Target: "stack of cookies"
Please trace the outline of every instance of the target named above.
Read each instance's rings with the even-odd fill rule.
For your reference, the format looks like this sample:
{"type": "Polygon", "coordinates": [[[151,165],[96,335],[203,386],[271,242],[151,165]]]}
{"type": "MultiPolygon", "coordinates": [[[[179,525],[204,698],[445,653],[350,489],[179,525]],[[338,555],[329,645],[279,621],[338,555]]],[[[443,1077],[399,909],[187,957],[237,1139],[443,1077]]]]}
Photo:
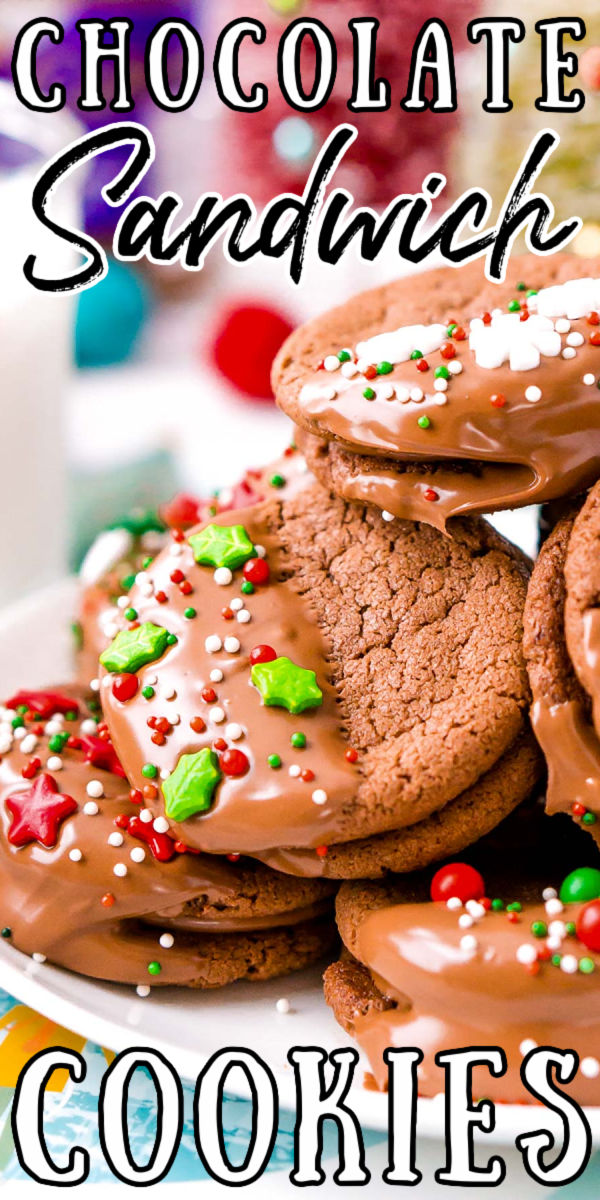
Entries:
{"type": "Polygon", "coordinates": [[[326,971],[326,996],[342,1025],[358,1038],[381,1085],[385,1045],[421,1044],[426,1052],[419,1079],[425,1095],[440,1090],[432,1057],[447,1046],[504,1040],[513,1068],[496,1093],[502,1099],[520,1099],[519,1060],[533,1042],[567,1043],[582,1053],[582,1071],[572,1093],[590,1102],[600,1084],[600,1025],[594,1015],[600,964],[600,854],[586,832],[600,811],[596,605],[600,587],[593,564],[600,519],[595,491],[553,531],[535,570],[479,513],[580,495],[600,478],[600,265],[558,256],[519,258],[501,287],[484,281],[481,266],[439,270],[365,294],[301,328],[284,345],[273,368],[276,399],[296,424],[296,451],[199,511],[189,499],[168,507],[158,544],[142,545],[147,530],[104,560],[96,548],[82,604],[84,690],[11,697],[2,712],[4,850],[11,938],[19,948],[88,974],[148,987],[161,982],[207,988],[241,977],[258,979],[303,966],[333,946],[332,896],[338,884],[337,921],[344,952],[326,971]],[[551,766],[550,811],[568,809],[575,819],[545,816],[537,803],[545,766],[538,738],[551,766]]]}

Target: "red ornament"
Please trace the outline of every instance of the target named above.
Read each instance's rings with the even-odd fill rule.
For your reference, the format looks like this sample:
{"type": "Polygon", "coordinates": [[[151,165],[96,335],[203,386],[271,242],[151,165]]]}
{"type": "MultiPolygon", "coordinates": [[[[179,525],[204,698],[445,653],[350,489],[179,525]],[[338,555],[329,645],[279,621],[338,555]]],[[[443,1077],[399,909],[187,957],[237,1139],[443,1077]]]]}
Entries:
{"type": "Polygon", "coordinates": [[[250,764],[248,758],[244,752],[240,750],[230,748],[221,755],[220,761],[220,765],[224,773],[229,776],[236,777],[242,776],[249,770],[250,764]]]}
{"type": "Polygon", "coordinates": [[[186,493],[179,493],[169,502],[161,507],[159,513],[162,521],[171,528],[187,528],[200,522],[200,500],[186,493]]]}
{"type": "Polygon", "coordinates": [[[470,900],[481,900],[485,895],[485,885],[481,874],[473,867],[465,863],[458,862],[449,864],[439,869],[434,876],[431,883],[430,894],[433,901],[445,901],[457,896],[463,904],[470,900]]]}
{"type": "Polygon", "coordinates": [[[250,303],[224,311],[221,315],[216,332],[213,349],[214,362],[221,373],[236,387],[246,395],[258,399],[271,399],[272,392],[270,380],[271,366],[274,358],[284,341],[292,331],[292,324],[281,314],[273,309],[260,304],[250,303]]]}
{"type": "Polygon", "coordinates": [[[6,800],[6,807],[13,818],[8,834],[8,839],[13,845],[21,847],[35,841],[48,848],[56,845],[60,823],[79,808],[76,801],[69,795],[59,793],[58,786],[52,775],[45,773],[37,778],[30,789],[10,795],[6,800]]]}
{"type": "Polygon", "coordinates": [[[217,752],[221,752],[227,750],[227,741],[223,738],[218,738],[213,742],[213,747],[217,752]]]}
{"type": "Polygon", "coordinates": [[[72,712],[77,714],[79,710],[79,703],[71,697],[58,692],[48,691],[35,691],[21,690],[6,701],[6,708],[15,709],[25,706],[36,716],[47,719],[56,713],[66,714],[72,712]]]}
{"type": "Polygon", "coordinates": [[[129,701],[136,695],[139,685],[138,677],[134,674],[128,673],[124,673],[114,677],[112,684],[112,693],[117,700],[123,703],[129,701]]]}
{"type": "Polygon", "coordinates": [[[249,658],[251,665],[269,662],[277,658],[277,655],[274,649],[268,645],[264,644],[259,644],[250,651],[249,658]]]}
{"type": "Polygon", "coordinates": [[[155,593],[155,598],[158,603],[163,604],[167,602],[168,597],[164,591],[161,590],[155,593]]]}
{"type": "Polygon", "coordinates": [[[159,862],[168,862],[173,858],[176,852],[174,839],[167,834],[157,832],[153,827],[152,822],[143,822],[138,816],[134,816],[129,819],[128,828],[129,834],[143,842],[148,846],[153,857],[159,862]]]}
{"type": "Polygon", "coordinates": [[[270,573],[270,569],[268,564],[264,558],[251,558],[245,564],[243,570],[244,579],[256,586],[264,585],[269,581],[270,573]]]}
{"type": "Polygon", "coordinates": [[[141,805],[143,802],[143,795],[140,789],[132,788],[129,793],[129,798],[131,802],[137,805],[141,805]]]}
{"type": "Polygon", "coordinates": [[[600,900],[596,899],[585,904],[579,913],[576,923],[576,934],[579,940],[591,951],[600,952],[600,900]]]}

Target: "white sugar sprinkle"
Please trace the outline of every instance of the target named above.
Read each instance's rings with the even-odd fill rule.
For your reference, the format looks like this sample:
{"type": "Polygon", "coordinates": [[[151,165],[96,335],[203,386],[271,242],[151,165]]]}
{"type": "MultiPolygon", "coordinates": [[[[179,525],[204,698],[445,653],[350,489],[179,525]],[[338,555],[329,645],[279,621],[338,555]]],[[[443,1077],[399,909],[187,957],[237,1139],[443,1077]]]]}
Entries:
{"type": "Polygon", "coordinates": [[[567,974],[575,974],[578,970],[578,961],[575,955],[563,955],[560,962],[560,970],[567,974]]]}
{"type": "Polygon", "coordinates": [[[214,634],[209,636],[205,640],[205,649],[207,653],[218,653],[222,648],[222,643],[221,639],[218,635],[214,634]]]}
{"type": "Polygon", "coordinates": [[[584,337],[581,333],[577,331],[573,331],[568,335],[566,340],[568,345],[572,347],[577,347],[581,346],[584,342],[584,337]]]}
{"type": "Polygon", "coordinates": [[[78,848],[74,848],[69,851],[69,859],[74,862],[80,862],[83,857],[82,851],[78,848]]]}
{"type": "Polygon", "coordinates": [[[38,952],[34,952],[31,956],[33,960],[37,963],[42,963],[46,962],[46,955],[42,953],[38,952]]]}
{"type": "Polygon", "coordinates": [[[153,814],[151,810],[146,808],[141,810],[139,814],[140,820],[144,823],[148,823],[152,822],[153,818],[153,814]]]}
{"type": "Polygon", "coordinates": [[[453,375],[457,375],[462,373],[463,367],[462,363],[456,359],[452,359],[448,364],[448,368],[449,372],[453,375]]]}
{"type": "Polygon", "coordinates": [[[104,789],[100,780],[90,780],[86,786],[86,792],[89,797],[93,799],[100,799],[104,794],[104,789]]]}
{"type": "Polygon", "coordinates": [[[62,732],[63,722],[54,718],[46,723],[44,727],[44,733],[48,736],[62,732]]]}
{"type": "Polygon", "coordinates": [[[524,1058],[528,1053],[537,1048],[537,1043],[532,1039],[524,1039],[520,1044],[519,1049],[524,1058]]]}
{"type": "Polygon", "coordinates": [[[576,352],[575,348],[567,346],[562,351],[562,357],[565,359],[571,359],[576,356],[576,352]]]}
{"type": "Polygon", "coordinates": [[[448,385],[448,381],[441,377],[435,379],[433,385],[435,392],[446,392],[448,385]]]}
{"type": "Polygon", "coordinates": [[[565,318],[558,318],[555,322],[555,328],[556,332],[563,334],[568,333],[570,329],[571,325],[569,320],[565,318]]]}
{"type": "Polygon", "coordinates": [[[222,723],[225,719],[226,714],[223,708],[219,706],[213,706],[209,711],[209,719],[213,722],[217,724],[222,723]]]}
{"type": "Polygon", "coordinates": [[[410,391],[406,386],[402,385],[396,385],[395,390],[397,399],[400,403],[404,404],[408,402],[410,398],[410,391]]]}
{"type": "Polygon", "coordinates": [[[448,399],[445,393],[441,391],[434,394],[431,398],[434,404],[438,406],[443,406],[448,403],[448,399]]]}
{"type": "Polygon", "coordinates": [[[553,920],[548,927],[548,932],[551,937],[562,938],[566,937],[566,927],[564,922],[559,920],[553,920]]]}
{"type": "Polygon", "coordinates": [[[244,731],[241,725],[237,723],[231,723],[226,726],[225,733],[226,737],[233,741],[239,740],[243,737],[244,731]]]}
{"type": "Polygon", "coordinates": [[[113,868],[113,874],[118,877],[125,877],[128,873],[128,869],[125,863],[116,863],[113,868]]]}
{"type": "Polygon", "coordinates": [[[240,598],[235,598],[231,600],[231,601],[229,606],[233,612],[237,612],[241,610],[244,606],[244,601],[240,598]]]}
{"type": "Polygon", "coordinates": [[[144,861],[146,856],[146,853],[143,847],[134,847],[130,852],[130,856],[131,860],[135,863],[140,863],[144,861]]]}
{"type": "Polygon", "coordinates": [[[424,398],[424,394],[421,388],[415,387],[410,390],[410,398],[413,402],[417,403],[421,402],[424,398]]]}
{"type": "Polygon", "coordinates": [[[98,804],[94,800],[90,800],[85,803],[83,807],[83,814],[90,816],[97,815],[99,810],[98,804]]]}
{"type": "Polygon", "coordinates": [[[517,948],[516,955],[517,961],[523,965],[527,965],[531,964],[537,960],[537,950],[531,943],[524,943],[517,948]]]}
{"type": "Polygon", "coordinates": [[[542,897],[545,902],[557,898],[557,892],[555,888],[550,887],[546,887],[542,893],[542,897]]]}
{"type": "Polygon", "coordinates": [[[93,735],[97,733],[97,723],[93,719],[89,718],[82,721],[80,725],[80,733],[84,735],[93,735]]]}
{"type": "Polygon", "coordinates": [[[301,773],[301,768],[298,764],[294,764],[289,767],[289,772],[290,777],[295,778],[299,777],[301,773]]]}
{"type": "Polygon", "coordinates": [[[227,636],[224,640],[224,648],[227,653],[233,654],[238,653],[241,647],[239,639],[234,636],[227,636]]]}
{"type": "Polygon", "coordinates": [[[539,387],[535,385],[530,385],[525,391],[525,397],[527,401],[533,403],[537,402],[541,399],[542,395],[542,391],[539,387]]]}
{"type": "Polygon", "coordinates": [[[586,385],[589,386],[593,385],[595,381],[595,376],[591,373],[584,374],[582,382],[586,385]]]}
{"type": "Polygon", "coordinates": [[[266,548],[261,544],[257,543],[254,547],[255,552],[258,557],[262,558],[266,557],[266,548]]]}
{"type": "Polygon", "coordinates": [[[227,566],[222,566],[215,569],[213,577],[215,582],[218,586],[227,586],[232,582],[233,576],[232,572],[227,566]]]}
{"type": "Polygon", "coordinates": [[[237,612],[237,618],[236,618],[239,623],[245,624],[251,622],[251,616],[250,612],[246,609],[242,609],[237,612]]]}
{"type": "Polygon", "coordinates": [[[456,911],[462,908],[463,906],[462,902],[459,897],[454,896],[449,898],[446,903],[447,909],[451,911],[456,911]]]}
{"type": "Polygon", "coordinates": [[[557,915],[563,911],[563,905],[559,898],[555,894],[545,901],[545,910],[548,915],[551,916],[557,915]]]}
{"type": "Polygon", "coordinates": [[[48,758],[47,762],[47,766],[50,771],[60,771],[63,766],[63,760],[59,756],[53,755],[48,758]]]}
{"type": "Polygon", "coordinates": [[[474,935],[470,934],[465,934],[460,940],[460,946],[462,950],[468,953],[472,953],[477,949],[478,941],[474,935]]]}
{"type": "Polygon", "coordinates": [[[340,361],[336,355],[329,355],[325,357],[323,364],[325,370],[329,372],[335,371],[339,369],[341,365],[340,361]]]}
{"type": "Polygon", "coordinates": [[[324,805],[327,801],[328,797],[326,791],[322,789],[315,789],[312,794],[312,799],[315,804],[320,805],[324,805]]]}
{"type": "Polygon", "coordinates": [[[183,552],[183,548],[181,544],[175,542],[171,544],[169,551],[170,555],[174,557],[180,557],[183,552]]]}
{"type": "Polygon", "coordinates": [[[475,900],[471,899],[466,902],[465,907],[468,913],[475,919],[479,919],[485,916],[486,910],[482,904],[475,900]]]}
{"type": "Polygon", "coordinates": [[[458,923],[460,928],[469,928],[473,926],[474,922],[472,917],[467,913],[463,913],[458,919],[458,923]]]}
{"type": "Polygon", "coordinates": [[[100,689],[100,682],[98,678],[95,678],[90,681],[89,685],[91,692],[98,692],[100,689]]]}
{"type": "Polygon", "coordinates": [[[592,1079],[597,1078],[600,1073],[600,1064],[597,1059],[590,1057],[586,1057],[580,1061],[580,1068],[582,1075],[586,1078],[592,1079]]]}
{"type": "Polygon", "coordinates": [[[173,945],[175,940],[173,934],[169,933],[163,933],[159,939],[159,943],[162,948],[171,948],[173,945]]]}
{"type": "Polygon", "coordinates": [[[118,847],[122,846],[124,839],[122,833],[118,831],[114,831],[109,834],[107,841],[108,844],[113,847],[118,847]]]}
{"type": "Polygon", "coordinates": [[[168,701],[172,701],[176,699],[177,695],[176,689],[172,688],[167,692],[165,692],[165,699],[168,701]]]}
{"type": "Polygon", "coordinates": [[[38,741],[34,734],[30,733],[23,738],[21,742],[21,750],[23,754],[32,754],[37,747],[38,741]]]}
{"type": "Polygon", "coordinates": [[[391,522],[394,518],[394,514],[386,510],[382,510],[381,514],[384,521],[391,522]]]}
{"type": "Polygon", "coordinates": [[[141,998],[146,998],[150,995],[151,989],[149,985],[144,984],[136,985],[136,994],[141,998]]]}
{"type": "Polygon", "coordinates": [[[283,998],[278,999],[275,1006],[277,1013],[281,1014],[286,1015],[290,1013],[291,1009],[290,1001],[285,997],[281,997],[283,998]]]}
{"type": "Polygon", "coordinates": [[[224,676],[222,669],[216,668],[211,671],[209,677],[211,682],[215,683],[219,683],[223,681],[224,676]]]}
{"type": "Polygon", "coordinates": [[[153,822],[153,828],[157,833],[162,834],[169,832],[169,824],[164,816],[160,816],[155,818],[153,822]]]}

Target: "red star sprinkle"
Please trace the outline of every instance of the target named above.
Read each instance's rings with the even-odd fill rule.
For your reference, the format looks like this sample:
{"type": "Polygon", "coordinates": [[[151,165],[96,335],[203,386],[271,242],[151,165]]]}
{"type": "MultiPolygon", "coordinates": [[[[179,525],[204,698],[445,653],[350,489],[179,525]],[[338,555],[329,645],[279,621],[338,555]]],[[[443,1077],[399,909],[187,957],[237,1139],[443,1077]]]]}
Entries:
{"type": "Polygon", "coordinates": [[[58,838],[58,829],[63,820],[77,810],[78,806],[73,797],[59,793],[57,782],[51,775],[45,773],[37,778],[30,789],[16,793],[6,798],[6,806],[13,818],[8,834],[8,840],[14,845],[20,847],[35,841],[48,848],[55,846],[58,838]]]}
{"type": "Polygon", "coordinates": [[[108,771],[122,778],[126,777],[122,766],[111,743],[93,735],[85,734],[79,738],[85,758],[85,762],[91,765],[108,771]]]}
{"type": "Polygon", "coordinates": [[[20,690],[5,703],[9,709],[15,709],[24,706],[44,719],[51,717],[55,713],[65,714],[70,712],[79,713],[79,705],[73,698],[57,692],[47,691],[36,691],[20,690]]]}

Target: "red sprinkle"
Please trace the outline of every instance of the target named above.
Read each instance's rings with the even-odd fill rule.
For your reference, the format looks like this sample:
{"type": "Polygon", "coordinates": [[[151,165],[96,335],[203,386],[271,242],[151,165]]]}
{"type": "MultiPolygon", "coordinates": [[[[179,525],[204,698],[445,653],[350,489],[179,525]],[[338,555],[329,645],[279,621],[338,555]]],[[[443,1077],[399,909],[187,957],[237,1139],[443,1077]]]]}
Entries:
{"type": "Polygon", "coordinates": [[[202,698],[206,703],[213,703],[217,700],[217,695],[214,689],[210,687],[204,687],[201,692],[202,698]]]}
{"type": "Polygon", "coordinates": [[[251,665],[272,661],[278,657],[275,651],[271,646],[264,644],[259,644],[250,651],[249,658],[251,665]]]}
{"type": "Polygon", "coordinates": [[[136,695],[139,685],[138,677],[134,674],[128,673],[125,673],[115,676],[112,685],[112,692],[114,697],[119,701],[123,703],[129,701],[136,695]]]}
{"type": "Polygon", "coordinates": [[[429,370],[429,363],[423,358],[416,360],[416,366],[419,371],[424,373],[429,370]]]}
{"type": "Polygon", "coordinates": [[[41,766],[41,761],[39,757],[34,757],[29,760],[27,765],[23,767],[21,773],[23,778],[28,779],[32,779],[41,766]]]}
{"type": "Polygon", "coordinates": [[[191,583],[187,579],[179,586],[180,593],[185,596],[192,594],[194,589],[191,583]]]}
{"type": "Polygon", "coordinates": [[[265,559],[259,558],[251,558],[245,563],[243,571],[244,578],[249,582],[256,586],[264,585],[269,581],[270,573],[270,569],[268,564],[265,559]]]}
{"type": "Polygon", "coordinates": [[[231,853],[226,855],[226,857],[229,861],[233,863],[237,863],[241,856],[239,853],[231,853]]]}
{"type": "Polygon", "coordinates": [[[174,541],[181,543],[184,539],[184,532],[180,529],[174,529],[171,531],[171,535],[174,541]]]}
{"type": "Polygon", "coordinates": [[[506,402],[506,398],[504,394],[500,393],[495,393],[490,396],[490,402],[494,407],[501,408],[505,406],[506,402]]]}
{"type": "Polygon", "coordinates": [[[172,727],[170,721],[165,717],[155,718],[155,726],[158,731],[164,734],[169,733],[172,727]]]}
{"type": "Polygon", "coordinates": [[[129,797],[130,801],[135,804],[143,804],[143,796],[141,790],[134,788],[130,790],[129,797]]]}
{"type": "Polygon", "coordinates": [[[184,574],[181,570],[177,568],[171,573],[170,578],[173,583],[178,584],[182,583],[185,578],[184,574]]]}
{"type": "Polygon", "coordinates": [[[234,617],[234,613],[232,609],[228,607],[224,607],[221,612],[222,617],[226,620],[232,620],[234,617]]]}
{"type": "Polygon", "coordinates": [[[129,826],[129,822],[130,818],[125,814],[120,814],[115,818],[114,822],[117,827],[121,829],[127,829],[129,826]]]}
{"type": "Polygon", "coordinates": [[[423,498],[427,501],[432,502],[439,500],[439,493],[434,489],[429,487],[424,490],[423,494],[423,498]]]}
{"type": "Polygon", "coordinates": [[[534,976],[539,974],[540,969],[540,965],[538,961],[534,961],[534,962],[526,964],[526,969],[529,974],[534,976]]]}
{"type": "Polygon", "coordinates": [[[151,740],[154,745],[160,746],[164,745],[165,741],[165,735],[157,730],[151,736],[151,740]]]}
{"type": "Polygon", "coordinates": [[[523,309],[520,314],[520,321],[523,322],[529,319],[529,312],[527,309],[523,309]]]}
{"type": "Polygon", "coordinates": [[[315,777],[314,773],[311,769],[307,768],[301,772],[301,779],[305,782],[312,782],[315,777]]]}
{"type": "Polygon", "coordinates": [[[486,896],[480,900],[480,902],[486,911],[491,910],[491,906],[492,902],[490,898],[486,896]]]}
{"type": "Polygon", "coordinates": [[[161,590],[155,593],[155,598],[158,603],[162,604],[166,603],[168,598],[165,592],[161,590]]]}
{"type": "Polygon", "coordinates": [[[486,311],[482,315],[482,320],[485,325],[490,325],[492,321],[492,317],[490,313],[486,311]]]}
{"type": "Polygon", "coordinates": [[[101,898],[101,904],[105,907],[110,907],[114,905],[115,901],[114,895],[110,893],[105,893],[101,898]]]}
{"type": "Polygon", "coordinates": [[[316,851],[317,856],[321,857],[325,857],[328,852],[328,848],[325,844],[320,846],[316,847],[316,851]]]}
{"type": "Polygon", "coordinates": [[[519,913],[515,911],[511,911],[507,913],[508,919],[511,923],[519,923],[520,919],[519,913]]]}
{"type": "Polygon", "coordinates": [[[214,749],[219,752],[225,751],[227,748],[227,743],[225,739],[221,738],[217,738],[213,744],[214,749]]]}
{"type": "Polygon", "coordinates": [[[449,341],[443,344],[440,351],[441,355],[444,359],[449,360],[453,359],[456,355],[456,351],[454,345],[449,341]]]}
{"type": "Polygon", "coordinates": [[[243,775],[248,771],[250,766],[249,759],[243,751],[231,748],[224,751],[220,759],[220,765],[224,773],[229,776],[238,777],[243,775]]]}
{"type": "Polygon", "coordinates": [[[463,327],[459,326],[453,331],[452,336],[454,340],[459,341],[465,340],[466,336],[466,332],[463,327]]]}
{"type": "Polygon", "coordinates": [[[587,318],[587,324],[594,326],[600,324],[600,316],[597,311],[592,311],[587,318]]]}
{"type": "Polygon", "coordinates": [[[589,342],[594,346],[600,346],[600,332],[595,332],[590,335],[589,342]]]}
{"type": "Polygon", "coordinates": [[[196,733],[201,733],[205,731],[206,727],[205,721],[199,716],[195,716],[190,722],[190,726],[192,730],[196,733]]]}
{"type": "Polygon", "coordinates": [[[143,788],[143,795],[146,800],[151,801],[156,799],[158,795],[158,790],[156,786],[152,784],[146,784],[143,788]]]}
{"type": "Polygon", "coordinates": [[[353,763],[357,762],[358,756],[358,751],[353,748],[348,748],[345,753],[345,757],[348,762],[353,763]]]}
{"type": "Polygon", "coordinates": [[[580,803],[576,802],[572,804],[572,812],[574,816],[581,817],[586,814],[586,809],[584,805],[580,803]]]}
{"type": "Polygon", "coordinates": [[[374,379],[377,375],[377,368],[373,365],[369,365],[365,370],[363,374],[365,378],[369,380],[374,379]]]}

